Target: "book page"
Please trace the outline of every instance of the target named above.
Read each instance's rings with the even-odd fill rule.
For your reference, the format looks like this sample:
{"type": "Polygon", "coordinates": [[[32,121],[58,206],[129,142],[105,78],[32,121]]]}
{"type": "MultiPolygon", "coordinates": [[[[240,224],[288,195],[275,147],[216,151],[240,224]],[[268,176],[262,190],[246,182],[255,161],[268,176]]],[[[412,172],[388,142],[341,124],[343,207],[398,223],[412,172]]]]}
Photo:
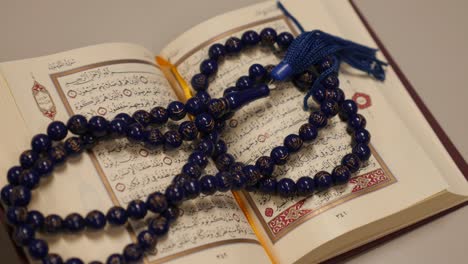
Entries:
{"type": "MultiPolygon", "coordinates": [[[[4,78],[0,84],[2,96],[2,110],[12,116],[12,122],[6,130],[7,135],[2,137],[2,146],[6,146],[8,153],[0,165],[3,172],[16,163],[16,157],[28,147],[32,135],[45,132],[48,124],[53,120],[66,121],[71,115],[80,114],[89,117],[99,115],[111,120],[116,114],[124,112],[130,114],[139,109],[149,110],[156,106],[165,106],[177,98],[165,77],[154,62],[154,54],[139,46],[118,43],[98,45],[39,58],[1,64],[0,69],[4,78]]],[[[54,173],[51,180],[41,182],[39,189],[33,192],[31,208],[38,209],[45,214],[56,213],[63,217],[73,212],[84,214],[95,209],[105,211],[115,204],[125,207],[133,199],[145,199],[147,195],[155,191],[164,191],[186,161],[192,147],[189,143],[175,151],[149,150],[138,144],[130,143],[127,139],[103,140],[91,151],[76,159],[72,159],[54,173]]],[[[171,261],[183,264],[195,259],[215,262],[232,263],[243,258],[236,255],[250,247],[258,261],[268,262],[268,258],[232,195],[220,193],[214,196],[204,197],[184,203],[181,207],[182,216],[172,225],[168,235],[159,240],[155,251],[145,256],[145,263],[159,263],[171,261]],[[204,254],[189,254],[203,250],[204,254]]],[[[127,228],[108,228],[105,232],[89,233],[82,235],[60,235],[55,238],[49,237],[51,252],[57,252],[66,258],[77,256],[87,261],[98,259],[103,261],[110,254],[122,251],[125,245],[135,240],[136,234],[146,226],[144,221],[134,222],[127,228]]],[[[176,124],[170,121],[169,126],[173,129],[176,124]]],[[[6,184],[3,176],[0,183],[6,184]]],[[[167,128],[162,128],[163,134],[167,128]]]]}
{"type": "MultiPolygon", "coordinates": [[[[280,263],[290,263],[297,260],[315,248],[345,233],[402,210],[448,188],[437,167],[433,166],[431,160],[387,102],[381,90],[394,89],[402,83],[388,82],[378,82],[361,73],[357,73],[344,66],[340,75],[340,86],[348,97],[354,99],[368,122],[368,129],[372,135],[372,157],[359,172],[354,175],[349,184],[337,187],[310,197],[285,199],[257,193],[242,193],[243,201],[254,220],[254,224],[280,263]]],[[[260,156],[267,155],[286,135],[297,132],[300,126],[307,121],[308,113],[301,108],[304,94],[289,83],[274,83],[269,98],[259,100],[240,110],[228,123],[228,128],[221,137],[228,143],[231,153],[240,161],[251,164],[260,156]]],[[[167,46],[162,55],[176,65],[180,74],[188,81],[197,73],[200,62],[207,57],[207,49],[214,43],[223,43],[230,36],[239,36],[249,28],[258,32],[265,27],[273,27],[277,32],[288,31],[297,33],[292,25],[277,9],[273,1],[223,15],[201,24],[186,33],[167,46]]],[[[317,171],[324,170],[331,171],[345,154],[351,152],[351,139],[345,130],[345,124],[336,117],[321,131],[317,140],[292,156],[286,167],[278,166],[275,176],[296,179],[305,175],[313,176],[317,171]]],[[[255,48],[233,59],[228,59],[219,66],[217,77],[210,84],[210,92],[213,97],[221,97],[223,89],[233,86],[238,77],[248,74],[248,68],[252,63],[277,64],[280,60],[270,52],[255,48]]],[[[319,1],[313,1],[304,6],[304,2],[294,6],[307,14],[308,29],[320,29],[336,35],[340,33],[332,17],[319,1]]],[[[285,4],[294,5],[291,0],[285,4]]]]}

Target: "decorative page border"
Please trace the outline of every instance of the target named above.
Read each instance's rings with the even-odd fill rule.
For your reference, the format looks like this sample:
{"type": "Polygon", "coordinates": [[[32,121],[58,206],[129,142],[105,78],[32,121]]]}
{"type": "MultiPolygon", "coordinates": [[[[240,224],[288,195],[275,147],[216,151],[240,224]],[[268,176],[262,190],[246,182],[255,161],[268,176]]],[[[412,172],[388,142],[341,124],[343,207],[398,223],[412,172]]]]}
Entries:
{"type": "Polygon", "coordinates": [[[270,240],[273,244],[299,226],[312,218],[324,212],[348,201],[366,194],[383,188],[397,182],[397,180],[390,171],[387,166],[372,145],[369,145],[371,149],[372,154],[380,166],[374,170],[352,177],[348,184],[354,185],[351,193],[345,195],[336,200],[330,202],[315,210],[303,208],[304,204],[308,197],[298,201],[267,222],[264,219],[261,213],[255,203],[250,193],[243,191],[249,205],[254,211],[263,228],[267,233],[270,240]]]}
{"type": "MultiPolygon", "coordinates": [[[[71,116],[75,114],[68,101],[59,82],[59,78],[69,75],[88,70],[96,68],[110,65],[132,63],[137,63],[151,65],[159,69],[159,66],[147,61],[134,59],[125,59],[123,60],[114,60],[96,63],[87,65],[61,72],[50,74],[51,79],[59,95],[60,99],[64,105],[68,114],[71,116]]],[[[252,239],[246,239],[238,238],[236,239],[228,239],[206,244],[188,249],[153,261],[149,261],[146,255],[143,261],[146,264],[157,264],[162,263],[206,249],[223,245],[237,243],[247,243],[260,244],[259,241],[252,239]]],[[[115,195],[109,182],[94,152],[91,151],[86,153],[88,153],[94,166],[104,185],[108,194],[111,199],[113,204],[117,206],[122,206],[115,195]]],[[[127,229],[133,241],[136,242],[136,233],[134,229],[131,225],[127,225],[127,229]]]]}

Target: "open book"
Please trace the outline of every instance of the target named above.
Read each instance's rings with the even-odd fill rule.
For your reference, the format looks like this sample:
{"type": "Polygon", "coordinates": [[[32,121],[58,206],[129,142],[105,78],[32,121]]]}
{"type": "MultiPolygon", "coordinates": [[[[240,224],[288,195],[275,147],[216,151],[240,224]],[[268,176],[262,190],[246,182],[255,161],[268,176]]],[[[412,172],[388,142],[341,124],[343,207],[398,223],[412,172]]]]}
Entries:
{"type": "MultiPolygon", "coordinates": [[[[159,241],[155,252],[145,255],[144,263],[313,263],[323,261],[381,237],[468,200],[468,185],[463,175],[434,133],[392,68],[388,67],[386,82],[379,82],[344,66],[340,74],[341,87],[348,97],[356,101],[372,135],[372,158],[347,184],[307,198],[283,198],[255,193],[221,193],[185,202],[182,207],[183,214],[171,227],[168,236],[159,241]]],[[[118,113],[163,106],[174,100],[185,101],[190,94],[184,88],[197,71],[200,61],[206,58],[209,46],[250,29],[259,31],[265,27],[297,34],[297,30],[271,1],[221,15],[190,29],[157,53],[133,44],[112,43],[82,48],[48,56],[0,64],[0,106],[4,125],[0,139],[0,168],[3,174],[16,163],[18,155],[28,148],[31,135],[44,132],[51,120],[66,121],[72,114],[81,114],[87,117],[98,115],[111,119],[118,113]]],[[[173,151],[148,150],[125,139],[103,141],[90,152],[60,168],[34,192],[31,207],[46,213],[57,213],[64,217],[73,212],[84,214],[92,209],[106,210],[113,205],[125,206],[130,200],[146,197],[151,192],[164,190],[187,159],[191,144],[185,143],[181,149],[173,151]]],[[[303,94],[289,83],[277,84],[270,97],[252,103],[235,114],[222,136],[229,146],[231,153],[241,162],[252,163],[260,156],[270,152],[272,147],[286,135],[295,132],[309,115],[302,108],[303,94]]],[[[351,148],[349,136],[344,122],[335,117],[314,142],[292,157],[291,162],[277,171],[277,176],[297,178],[324,170],[330,171],[351,148]]],[[[376,45],[349,2],[314,1],[312,9],[304,10],[298,0],[284,3],[307,29],[319,29],[372,47],[376,45]]],[[[146,223],[136,222],[125,228],[108,228],[105,232],[47,237],[52,251],[66,258],[78,256],[87,261],[106,258],[110,254],[121,251],[125,245],[135,240],[135,235],[146,223]]],[[[268,52],[256,49],[223,63],[210,87],[213,97],[221,97],[223,89],[233,84],[238,77],[246,74],[251,63],[277,64],[280,60],[268,52]]],[[[205,172],[215,173],[214,166],[210,163],[205,172]]],[[[0,177],[0,185],[6,184],[6,177],[0,177]]]]}

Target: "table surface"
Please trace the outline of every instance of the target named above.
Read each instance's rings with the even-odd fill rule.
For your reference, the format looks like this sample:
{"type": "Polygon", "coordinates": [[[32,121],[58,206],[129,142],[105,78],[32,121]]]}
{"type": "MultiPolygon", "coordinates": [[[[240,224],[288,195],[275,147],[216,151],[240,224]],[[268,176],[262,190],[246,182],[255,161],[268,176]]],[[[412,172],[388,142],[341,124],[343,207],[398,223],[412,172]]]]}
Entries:
{"type": "MultiPolygon", "coordinates": [[[[244,0],[232,1],[225,0],[211,1],[207,0],[189,1],[173,0],[164,2],[147,0],[138,2],[121,0],[93,1],[37,1],[25,2],[0,0],[0,62],[38,56],[104,42],[126,42],[139,43],[153,51],[158,51],[171,40],[194,25],[216,15],[261,1],[244,0]],[[156,26],[167,24],[168,20],[174,21],[169,30],[156,26]]],[[[467,111],[463,102],[468,98],[468,90],[463,81],[467,68],[462,64],[468,61],[468,32],[464,28],[468,21],[464,11],[468,10],[468,2],[458,1],[416,0],[412,1],[398,0],[389,1],[379,0],[356,0],[356,3],[408,78],[466,160],[468,160],[468,140],[464,139],[468,132],[467,111]]],[[[468,207],[464,207],[456,211],[346,261],[348,263],[461,263],[465,259],[468,240],[468,207]]],[[[4,230],[0,230],[0,255],[8,258],[8,254],[11,250],[4,230]]],[[[2,259],[9,263],[16,263],[11,260],[2,259]]]]}

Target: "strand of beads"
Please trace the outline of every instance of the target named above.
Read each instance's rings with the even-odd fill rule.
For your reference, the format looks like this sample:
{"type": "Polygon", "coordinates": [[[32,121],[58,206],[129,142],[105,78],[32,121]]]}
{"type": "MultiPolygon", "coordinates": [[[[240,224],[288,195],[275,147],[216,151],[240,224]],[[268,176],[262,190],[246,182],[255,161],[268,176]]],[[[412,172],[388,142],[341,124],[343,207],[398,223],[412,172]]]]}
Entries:
{"type": "MultiPolygon", "coordinates": [[[[216,157],[215,162],[220,171],[215,177],[225,186],[231,186],[231,189],[237,190],[245,187],[249,191],[257,190],[265,193],[276,194],[286,197],[297,195],[307,196],[312,194],[315,190],[320,191],[328,189],[333,185],[347,184],[352,174],[358,171],[362,162],[368,160],[371,153],[368,144],[370,140],[370,134],[365,128],[366,121],[362,115],[357,114],[357,105],[351,100],[345,100],[344,92],[339,88],[339,82],[336,72],[332,72],[321,82],[321,86],[312,91],[314,100],[318,103],[319,109],[311,113],[308,123],[302,125],[297,134],[288,135],[284,140],[282,146],[274,147],[269,156],[259,157],[254,165],[246,165],[236,162],[232,154],[224,153],[216,157]],[[291,154],[300,150],[305,142],[313,142],[317,136],[319,130],[327,125],[329,119],[339,114],[343,120],[348,120],[349,128],[353,135],[355,145],[352,152],[343,157],[340,165],[336,166],[331,173],[320,171],[314,177],[304,176],[295,181],[288,178],[284,178],[278,181],[271,177],[276,166],[285,165],[291,154]]],[[[287,32],[277,34],[273,28],[265,28],[259,33],[250,30],[243,33],[241,39],[234,37],[228,38],[224,45],[219,43],[213,44],[208,51],[209,58],[200,63],[200,73],[194,75],[191,81],[192,87],[197,91],[195,98],[199,98],[206,103],[208,112],[217,120],[225,120],[231,118],[234,113],[229,111],[219,99],[212,99],[208,93],[209,81],[216,75],[219,63],[223,62],[226,58],[236,55],[244,49],[248,49],[258,45],[281,52],[286,50],[295,37],[287,32]]],[[[270,73],[274,66],[270,65],[264,67],[259,64],[253,64],[249,69],[249,74],[241,77],[237,80],[234,87],[229,87],[224,91],[224,95],[256,89],[263,84],[271,81],[270,73]]],[[[316,78],[316,73],[322,73],[333,67],[334,61],[330,58],[325,58],[311,70],[307,70],[291,79],[295,86],[302,90],[309,90],[316,78]]],[[[221,139],[222,144],[226,145],[221,139]]]]}
{"type": "MultiPolygon", "coordinates": [[[[322,83],[322,87],[313,91],[313,96],[320,106],[320,110],[312,112],[308,123],[300,127],[299,133],[287,136],[282,146],[274,147],[269,156],[260,157],[254,165],[245,165],[236,161],[227,151],[226,143],[219,139],[219,134],[237,109],[251,101],[269,95],[267,83],[272,66],[251,65],[249,75],[240,77],[235,86],[225,90],[224,98],[212,99],[206,90],[210,79],[216,74],[219,62],[229,55],[237,54],[245,47],[250,48],[260,43],[273,49],[275,44],[283,52],[295,38],[287,32],[278,35],[272,28],[266,28],[259,34],[253,31],[244,32],[241,39],[229,38],[225,45],[215,44],[209,50],[210,59],[203,61],[200,67],[201,73],[194,76],[191,83],[198,95],[185,103],[173,102],[167,108],[157,107],[149,112],[139,110],[131,116],[120,114],[110,122],[101,117],[93,117],[88,121],[82,116],[72,116],[67,125],[55,122],[48,127],[48,135],[41,134],[33,138],[32,149],[22,154],[20,158],[21,167],[13,167],[8,173],[9,184],[2,189],[1,196],[5,204],[10,205],[7,212],[8,221],[16,227],[14,236],[18,244],[27,246],[32,257],[47,263],[64,263],[58,254],[48,253],[48,245],[44,240],[36,239],[34,233],[41,228],[50,233],[56,233],[65,229],[70,232],[79,232],[85,229],[103,229],[107,222],[115,226],[124,225],[129,218],[137,220],[144,218],[149,210],[158,215],[149,221],[148,228],[137,235],[138,242],[127,245],[122,252],[109,256],[106,263],[118,263],[139,261],[145,251],[154,248],[158,238],[168,232],[169,224],[177,218],[180,204],[186,200],[195,198],[201,193],[209,195],[222,191],[246,189],[279,194],[284,196],[313,194],[314,189],[323,190],[334,184],[343,184],[347,182],[351,174],[359,169],[361,162],[369,158],[370,151],[367,145],[371,136],[365,129],[365,119],[356,113],[357,109],[355,102],[344,100],[344,94],[338,87],[339,83],[336,74],[330,74],[322,83]],[[28,212],[26,208],[31,198],[31,191],[39,182],[39,177],[50,175],[54,166],[64,162],[68,156],[76,155],[95,145],[97,140],[109,137],[127,136],[131,141],[143,143],[147,147],[164,146],[168,148],[179,148],[184,140],[190,141],[201,137],[196,149],[190,156],[181,173],[175,176],[171,185],[167,187],[164,193],[154,192],[147,197],[146,202],[136,200],[129,203],[127,209],[112,207],[105,215],[98,211],[92,211],[84,218],[78,214],[71,214],[63,220],[57,215],[44,216],[36,211],[28,212]],[[331,173],[320,172],[313,178],[306,176],[296,181],[285,178],[278,181],[271,177],[275,167],[286,163],[291,153],[299,151],[303,143],[313,141],[317,136],[318,130],[325,126],[329,118],[339,113],[342,118],[348,120],[349,128],[354,130],[355,145],[352,153],[345,156],[342,161],[331,173]],[[170,130],[164,134],[151,124],[163,124],[169,120],[182,120],[187,112],[195,117],[193,121],[183,121],[176,130],[170,130]],[[201,177],[202,171],[207,165],[209,157],[213,158],[219,173],[201,177]],[[62,144],[52,145],[51,141],[59,141],[67,137],[67,129],[79,137],[70,137],[62,144]]],[[[300,88],[308,89],[315,77],[314,72],[306,71],[293,79],[293,83],[300,88]]],[[[319,72],[331,67],[332,60],[326,59],[314,68],[319,72]]],[[[65,263],[84,263],[78,258],[70,258],[65,263]]]]}

